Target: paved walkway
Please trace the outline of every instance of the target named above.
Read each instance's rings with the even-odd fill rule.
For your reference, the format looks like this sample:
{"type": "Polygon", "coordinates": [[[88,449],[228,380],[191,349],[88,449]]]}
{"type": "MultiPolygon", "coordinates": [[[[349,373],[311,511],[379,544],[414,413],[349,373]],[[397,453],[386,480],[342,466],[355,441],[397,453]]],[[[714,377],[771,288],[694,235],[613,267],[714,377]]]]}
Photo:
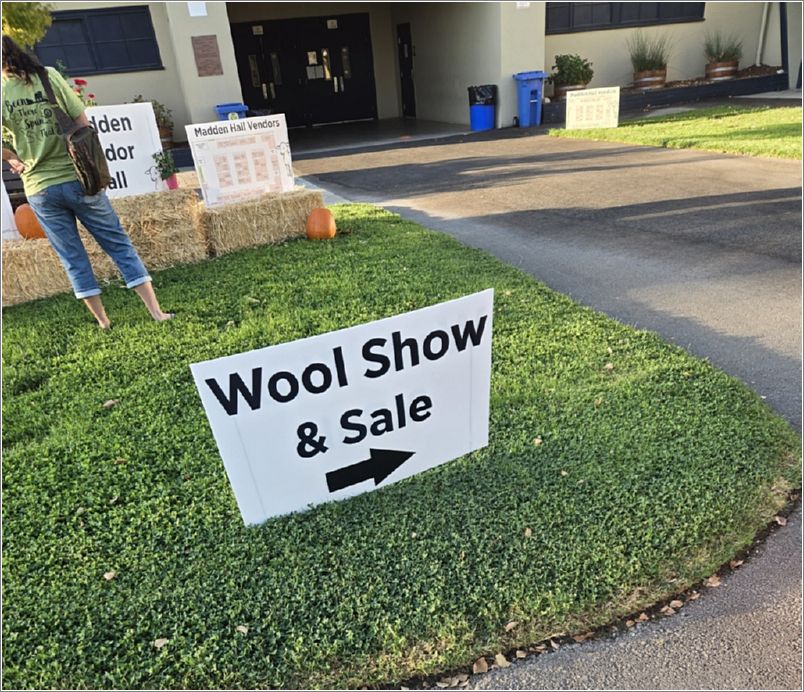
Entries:
{"type": "MultiPolygon", "coordinates": [[[[296,161],[295,168],[309,180],[346,199],[378,203],[411,219],[483,249],[524,270],[555,289],[627,323],[653,330],[746,382],[801,431],[801,163],[558,139],[514,131],[296,161]]],[[[676,617],[642,626],[627,636],[582,644],[471,681],[472,686],[519,689],[546,688],[761,688],[801,689],[801,538],[799,518],[777,532],[718,590],[712,589],[676,617]]]]}

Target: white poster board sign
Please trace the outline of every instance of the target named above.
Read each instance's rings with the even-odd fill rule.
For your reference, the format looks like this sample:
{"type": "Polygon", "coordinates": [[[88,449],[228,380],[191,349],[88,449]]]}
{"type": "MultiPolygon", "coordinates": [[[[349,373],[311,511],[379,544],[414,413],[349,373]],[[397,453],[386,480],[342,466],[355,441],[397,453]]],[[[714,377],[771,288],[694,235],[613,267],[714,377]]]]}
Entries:
{"type": "Polygon", "coordinates": [[[614,128],[618,127],[620,87],[607,87],[567,92],[565,126],[566,130],[600,128],[614,128]]]}
{"type": "Polygon", "coordinates": [[[346,498],[406,478],[487,445],[491,359],[493,289],[389,318],[292,342],[191,365],[191,369],[245,524],[250,525],[326,501],[346,498]]]}
{"type": "Polygon", "coordinates": [[[18,240],[22,238],[17,229],[14,219],[13,209],[4,183],[2,185],[2,240],[18,240]]]}
{"type": "Polygon", "coordinates": [[[161,140],[151,104],[147,102],[109,106],[93,106],[86,109],[86,115],[97,131],[106,157],[113,180],[107,190],[108,196],[114,198],[148,193],[167,189],[167,184],[161,179],[152,155],[162,151],[161,140]]]}
{"type": "Polygon", "coordinates": [[[287,128],[284,114],[187,125],[186,130],[205,204],[209,208],[256,198],[266,193],[293,191],[294,180],[287,128]]]}

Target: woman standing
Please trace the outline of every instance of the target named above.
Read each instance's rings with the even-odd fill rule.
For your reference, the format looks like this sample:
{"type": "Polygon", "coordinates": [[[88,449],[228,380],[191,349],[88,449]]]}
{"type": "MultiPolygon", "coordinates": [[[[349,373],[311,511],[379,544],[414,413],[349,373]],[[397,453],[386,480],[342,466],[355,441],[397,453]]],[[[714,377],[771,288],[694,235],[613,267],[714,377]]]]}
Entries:
{"type": "Polygon", "coordinates": [[[107,329],[111,326],[100,297],[101,292],[77,230],[76,219],[80,220],[118,267],[128,287],[137,293],[155,320],[166,321],[174,314],[162,312],[155,294],[148,273],[112,207],[104,190],[88,197],[79,182],[39,74],[42,69],[46,70],[59,106],[79,126],[89,126],[83,103],[56,69],[42,67],[38,60],[24,51],[9,37],[4,35],[2,39],[2,84],[3,158],[22,179],[28,202],[65,269],[77,298],[83,300],[101,328],[107,329]]]}

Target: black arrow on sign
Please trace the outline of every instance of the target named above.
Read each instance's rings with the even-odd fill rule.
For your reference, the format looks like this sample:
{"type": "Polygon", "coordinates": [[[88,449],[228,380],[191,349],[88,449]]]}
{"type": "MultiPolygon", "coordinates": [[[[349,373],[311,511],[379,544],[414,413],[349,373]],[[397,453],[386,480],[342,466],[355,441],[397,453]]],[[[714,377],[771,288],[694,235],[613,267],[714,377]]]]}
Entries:
{"type": "Polygon", "coordinates": [[[370,458],[355,464],[327,473],[326,477],[328,488],[331,493],[373,478],[376,486],[384,480],[414,454],[414,452],[370,448],[370,458]]]}

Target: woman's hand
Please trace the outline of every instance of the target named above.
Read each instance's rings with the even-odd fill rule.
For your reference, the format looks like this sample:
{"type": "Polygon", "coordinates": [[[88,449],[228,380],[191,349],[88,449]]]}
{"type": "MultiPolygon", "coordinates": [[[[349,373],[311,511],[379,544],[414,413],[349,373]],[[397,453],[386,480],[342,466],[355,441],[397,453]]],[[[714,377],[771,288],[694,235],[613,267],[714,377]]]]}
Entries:
{"type": "Polygon", "coordinates": [[[24,171],[26,167],[23,161],[22,162],[14,151],[4,146],[2,150],[2,156],[3,160],[8,162],[11,170],[18,175],[24,171]]]}
{"type": "Polygon", "coordinates": [[[14,157],[7,160],[11,169],[15,174],[20,175],[24,171],[26,167],[24,163],[18,158],[14,157]]]}

